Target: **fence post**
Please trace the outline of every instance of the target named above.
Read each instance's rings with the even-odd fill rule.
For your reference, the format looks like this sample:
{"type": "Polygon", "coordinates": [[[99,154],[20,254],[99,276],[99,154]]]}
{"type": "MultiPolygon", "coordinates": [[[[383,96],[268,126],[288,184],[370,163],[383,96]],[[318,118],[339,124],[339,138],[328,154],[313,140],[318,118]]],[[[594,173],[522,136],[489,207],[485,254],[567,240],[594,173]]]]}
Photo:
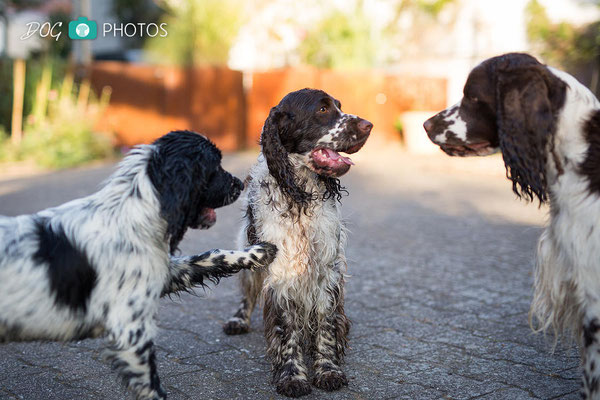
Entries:
{"type": "Polygon", "coordinates": [[[22,138],[23,103],[24,98],[26,63],[24,59],[18,58],[14,60],[13,69],[13,86],[14,84],[13,95],[12,122],[11,129],[11,139],[14,144],[19,144],[22,138]]]}

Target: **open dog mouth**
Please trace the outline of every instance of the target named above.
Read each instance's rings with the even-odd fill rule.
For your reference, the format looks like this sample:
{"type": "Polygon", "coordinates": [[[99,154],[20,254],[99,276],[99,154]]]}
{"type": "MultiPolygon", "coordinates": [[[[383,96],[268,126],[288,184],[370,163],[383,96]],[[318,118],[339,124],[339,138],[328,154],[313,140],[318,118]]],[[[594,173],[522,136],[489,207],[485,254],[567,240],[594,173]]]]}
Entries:
{"type": "Polygon", "coordinates": [[[440,147],[445,153],[451,156],[459,156],[463,157],[474,156],[485,156],[494,153],[497,149],[488,142],[480,142],[478,143],[467,143],[459,145],[447,144],[441,144],[440,147]]]}
{"type": "Polygon", "coordinates": [[[321,148],[312,151],[311,155],[314,162],[318,165],[324,167],[336,168],[337,167],[347,165],[354,165],[354,162],[348,157],[340,155],[337,151],[327,148],[321,148]]]}
{"type": "Polygon", "coordinates": [[[346,173],[354,163],[350,158],[342,155],[338,151],[328,148],[317,148],[312,151],[310,155],[312,162],[310,165],[313,170],[318,174],[334,177],[338,177],[346,173]]]}
{"type": "Polygon", "coordinates": [[[346,173],[354,163],[349,157],[341,154],[340,153],[352,154],[358,152],[366,142],[366,139],[342,150],[336,150],[325,147],[319,147],[311,151],[310,156],[312,169],[317,173],[321,175],[325,175],[334,177],[338,177],[346,173]]]}
{"type": "Polygon", "coordinates": [[[198,224],[198,228],[203,229],[207,229],[214,225],[216,222],[216,213],[214,209],[212,208],[204,207],[206,208],[202,208],[201,212],[200,212],[198,224]]]}

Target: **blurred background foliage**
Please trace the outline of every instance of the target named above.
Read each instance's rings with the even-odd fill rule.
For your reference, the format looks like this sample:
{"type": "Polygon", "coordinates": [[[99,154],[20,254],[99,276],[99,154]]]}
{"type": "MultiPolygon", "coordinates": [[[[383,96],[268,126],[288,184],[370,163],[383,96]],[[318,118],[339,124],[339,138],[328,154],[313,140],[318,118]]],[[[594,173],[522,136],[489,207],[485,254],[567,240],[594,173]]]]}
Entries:
{"type": "MultiPolygon", "coordinates": [[[[23,127],[22,140],[18,142],[10,140],[11,123],[14,83],[13,60],[4,55],[0,60],[0,142],[0,162],[11,162],[30,161],[44,168],[67,168],[116,155],[114,145],[110,132],[98,132],[95,127],[109,101],[110,93],[108,89],[98,96],[90,90],[89,82],[79,77],[75,78],[75,67],[69,62],[73,43],[69,40],[56,40],[46,36],[42,50],[31,53],[26,62],[25,83],[23,97],[23,127]]],[[[4,14],[8,5],[17,10],[44,6],[45,0],[13,0],[0,2],[0,14],[4,14]]],[[[60,21],[64,24],[73,18],[64,8],[58,7],[48,14],[50,25],[60,21]]]]}
{"type": "Polygon", "coordinates": [[[244,20],[242,13],[244,8],[242,0],[190,0],[186,1],[170,0],[162,0],[160,4],[165,13],[160,19],[160,23],[166,23],[168,27],[168,37],[156,36],[147,40],[145,48],[148,53],[148,60],[157,63],[165,63],[186,66],[204,64],[226,64],[229,56],[229,50],[244,20]]]}
{"type": "MultiPolygon", "coordinates": [[[[73,73],[67,71],[66,63],[56,58],[38,59],[29,65],[26,84],[24,116],[26,115],[23,131],[23,139],[18,143],[12,141],[4,128],[0,129],[0,162],[32,161],[40,166],[48,168],[62,168],[71,167],[95,160],[114,156],[115,152],[110,134],[97,132],[95,126],[109,100],[110,90],[106,88],[98,99],[90,89],[89,81],[74,83],[73,73]]],[[[10,72],[5,70],[7,63],[2,63],[3,72],[10,76],[10,72]]],[[[2,93],[6,88],[2,87],[2,93]]]]}
{"type": "Polygon", "coordinates": [[[336,11],[322,20],[313,30],[309,31],[300,46],[301,59],[306,63],[321,68],[348,69],[373,67],[377,59],[378,45],[381,41],[376,39],[379,34],[376,30],[374,24],[358,8],[352,13],[347,13],[340,11],[336,11]]]}
{"type": "MultiPolygon", "coordinates": [[[[23,113],[26,117],[31,114],[35,103],[37,87],[42,78],[43,70],[48,67],[52,70],[55,77],[62,79],[65,75],[67,67],[67,62],[64,58],[45,56],[38,56],[28,60],[25,87],[23,113]]],[[[13,88],[13,75],[12,60],[5,58],[0,60],[0,76],[3,76],[0,80],[0,124],[4,131],[10,131],[12,104],[13,88]]]]}
{"type": "MultiPolygon", "coordinates": [[[[577,75],[590,76],[586,81],[590,82],[589,87],[597,96],[600,92],[599,78],[600,72],[600,20],[583,26],[577,26],[566,22],[554,23],[549,18],[545,8],[538,0],[530,0],[526,6],[527,28],[527,34],[533,51],[540,54],[546,63],[559,67],[577,75]]],[[[600,8],[600,1],[587,1],[595,4],[600,8]]]]}

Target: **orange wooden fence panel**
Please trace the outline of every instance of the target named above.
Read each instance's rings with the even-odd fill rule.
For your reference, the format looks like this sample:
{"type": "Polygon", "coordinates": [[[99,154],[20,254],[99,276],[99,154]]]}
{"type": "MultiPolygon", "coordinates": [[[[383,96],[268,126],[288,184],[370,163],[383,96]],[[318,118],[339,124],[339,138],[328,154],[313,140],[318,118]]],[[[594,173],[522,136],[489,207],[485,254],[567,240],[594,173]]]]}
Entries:
{"type": "Polygon", "coordinates": [[[398,140],[399,136],[394,125],[400,114],[407,111],[422,110],[440,110],[446,107],[446,80],[442,78],[394,75],[375,70],[365,71],[334,71],[303,67],[255,73],[252,76],[252,88],[248,93],[248,143],[256,143],[259,139],[263,124],[271,107],[275,106],[287,92],[309,87],[322,89],[341,101],[343,111],[358,115],[374,123],[373,135],[381,136],[385,140],[398,140]]]}
{"type": "Polygon", "coordinates": [[[310,67],[291,68],[253,73],[246,77],[250,83],[245,92],[243,74],[223,67],[205,67],[193,68],[162,67],[112,62],[96,62],[90,69],[92,84],[98,92],[104,86],[112,86],[112,97],[101,126],[116,132],[119,143],[127,145],[149,142],[171,130],[180,129],[191,129],[206,135],[224,150],[234,150],[257,145],[262,127],[271,107],[275,106],[288,92],[308,87],[323,89],[341,101],[345,112],[356,114],[373,122],[374,126],[373,134],[387,140],[397,140],[399,136],[393,125],[402,112],[418,110],[442,110],[446,105],[446,79],[394,75],[375,70],[350,72],[323,70],[310,67]]]}
{"type": "Polygon", "coordinates": [[[161,67],[113,62],[95,62],[91,68],[90,74],[93,87],[98,91],[104,86],[110,86],[112,90],[111,100],[102,123],[103,127],[116,132],[118,141],[125,145],[131,145],[150,142],[171,130],[182,129],[194,130],[206,135],[224,150],[234,150],[239,148],[245,136],[246,129],[245,125],[246,109],[241,72],[219,67],[187,68],[161,67]]]}

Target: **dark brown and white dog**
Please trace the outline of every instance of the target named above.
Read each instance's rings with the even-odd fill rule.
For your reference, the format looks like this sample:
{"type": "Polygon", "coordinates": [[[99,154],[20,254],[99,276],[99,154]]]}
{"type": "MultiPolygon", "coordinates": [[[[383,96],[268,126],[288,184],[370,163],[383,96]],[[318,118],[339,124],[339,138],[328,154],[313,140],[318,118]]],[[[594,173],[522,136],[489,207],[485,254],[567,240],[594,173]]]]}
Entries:
{"type": "Polygon", "coordinates": [[[583,389],[585,398],[600,400],[600,229],[597,225],[600,217],[600,103],[590,91],[569,74],[542,64],[527,54],[512,53],[486,60],[471,71],[464,88],[464,97],[458,104],[436,115],[424,123],[424,127],[432,141],[448,154],[454,156],[488,155],[500,149],[516,195],[531,200],[550,201],[550,223],[539,239],[535,277],[535,291],[530,317],[539,320],[536,329],[542,331],[552,328],[557,335],[567,333],[573,334],[582,347],[583,389]]]}
{"type": "Polygon", "coordinates": [[[263,128],[261,139],[262,151],[248,176],[245,197],[245,223],[241,233],[241,247],[267,240],[279,247],[278,255],[268,270],[247,271],[240,276],[243,298],[239,310],[223,327],[227,334],[248,333],[251,314],[260,294],[264,300],[264,320],[268,354],[273,362],[273,380],[279,393],[295,398],[312,392],[303,356],[305,343],[309,343],[309,350],[314,363],[313,385],[324,390],[337,390],[348,383],[341,369],[350,324],[344,312],[344,287],[346,231],[341,217],[339,201],[344,190],[337,178],[349,171],[352,161],[338,152],[355,153],[365,144],[373,125],[364,119],[342,112],[340,102],[321,90],[304,89],[287,94],[276,107],[272,108],[263,128]]]}

